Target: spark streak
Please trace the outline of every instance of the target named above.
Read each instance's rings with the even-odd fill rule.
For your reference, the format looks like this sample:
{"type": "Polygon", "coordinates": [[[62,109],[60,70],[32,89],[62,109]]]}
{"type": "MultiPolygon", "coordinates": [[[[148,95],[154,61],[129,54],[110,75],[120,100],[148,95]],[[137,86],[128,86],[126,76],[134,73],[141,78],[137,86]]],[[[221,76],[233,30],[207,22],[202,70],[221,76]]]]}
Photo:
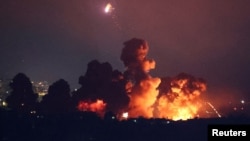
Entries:
{"type": "Polygon", "coordinates": [[[214,110],[218,117],[222,117],[221,116],[214,106],[209,102],[206,103],[214,110]]]}

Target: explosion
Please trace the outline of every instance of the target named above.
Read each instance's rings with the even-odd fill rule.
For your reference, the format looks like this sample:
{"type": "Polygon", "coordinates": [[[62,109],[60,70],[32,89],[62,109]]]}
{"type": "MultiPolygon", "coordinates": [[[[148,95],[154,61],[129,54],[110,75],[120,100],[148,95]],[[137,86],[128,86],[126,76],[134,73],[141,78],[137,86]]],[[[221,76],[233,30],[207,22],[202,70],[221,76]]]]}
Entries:
{"type": "Polygon", "coordinates": [[[200,97],[200,94],[206,90],[206,85],[204,80],[200,79],[198,79],[190,75],[183,73],[182,73],[177,76],[171,79],[169,84],[163,84],[159,87],[164,87],[164,85],[170,88],[170,89],[165,92],[162,93],[157,102],[157,112],[156,116],[162,118],[167,118],[175,120],[185,120],[199,116],[198,113],[200,109],[202,106],[203,102],[200,97]]]}
{"type": "Polygon", "coordinates": [[[134,38],[124,43],[125,47],[124,47],[122,52],[121,59],[124,63],[127,68],[124,77],[128,79],[128,83],[129,89],[128,93],[130,100],[129,107],[129,117],[135,117],[142,116],[146,118],[167,118],[175,120],[184,120],[198,116],[198,112],[202,105],[202,102],[199,97],[201,93],[206,90],[206,86],[205,81],[199,78],[198,79],[190,75],[182,73],[177,76],[173,78],[166,78],[170,80],[164,80],[164,78],[152,77],[149,73],[150,70],[155,68],[155,61],[146,57],[149,49],[147,42],[141,39],[134,38]]]}
{"type": "Polygon", "coordinates": [[[77,107],[78,110],[81,111],[89,111],[94,112],[101,116],[103,116],[105,111],[106,105],[107,104],[103,102],[105,101],[97,99],[96,102],[86,101],[80,101],[77,107]]]}
{"type": "Polygon", "coordinates": [[[108,111],[112,111],[121,116],[120,119],[135,118],[139,117],[150,118],[165,118],[175,120],[185,120],[198,117],[203,114],[198,114],[205,111],[203,104],[207,105],[201,97],[201,94],[206,91],[207,88],[205,80],[193,76],[185,73],[181,73],[174,77],[154,77],[149,74],[150,70],[154,69],[156,65],[155,61],[147,57],[149,49],[148,43],[145,40],[134,38],[124,43],[120,59],[122,60],[126,69],[124,73],[112,69],[111,65],[107,63],[100,63],[95,60],[88,64],[88,68],[85,76],[80,77],[79,81],[82,86],[76,93],[81,99],[78,105],[78,110],[83,111],[89,111],[96,112],[102,116],[106,109],[108,111]],[[81,100],[85,98],[88,99],[96,100],[96,102],[92,102],[81,100]]]}
{"type": "Polygon", "coordinates": [[[160,83],[160,78],[155,78],[151,77],[148,73],[150,70],[155,68],[155,61],[151,59],[147,59],[146,57],[149,49],[147,42],[143,40],[139,39],[133,39],[124,43],[125,47],[124,47],[122,52],[121,59],[124,63],[124,64],[127,68],[127,69],[125,73],[125,79],[127,79],[130,86],[130,91],[129,89],[128,93],[130,100],[129,107],[129,116],[131,117],[135,117],[142,116],[148,118],[152,117],[153,115],[153,107],[152,107],[155,102],[157,98],[158,93],[159,93],[157,89],[156,89],[160,83]]]}

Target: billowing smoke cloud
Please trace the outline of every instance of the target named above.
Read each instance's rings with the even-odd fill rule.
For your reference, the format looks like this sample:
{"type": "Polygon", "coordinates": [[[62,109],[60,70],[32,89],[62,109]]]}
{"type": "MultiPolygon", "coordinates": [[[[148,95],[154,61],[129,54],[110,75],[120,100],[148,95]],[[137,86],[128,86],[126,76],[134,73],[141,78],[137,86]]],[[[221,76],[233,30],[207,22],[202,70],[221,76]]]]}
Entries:
{"type": "Polygon", "coordinates": [[[199,116],[200,109],[201,109],[204,103],[204,102],[200,97],[201,93],[205,91],[206,91],[207,88],[205,80],[193,76],[185,73],[181,73],[176,76],[171,78],[170,77],[166,78],[162,78],[162,82],[159,87],[160,93],[160,95],[157,101],[156,105],[155,114],[154,116],[162,118],[167,118],[175,120],[194,118],[194,117],[199,116]]]}
{"type": "Polygon", "coordinates": [[[122,51],[121,58],[124,64],[127,68],[124,74],[124,76],[127,81],[126,89],[130,99],[128,109],[129,117],[135,117],[142,116],[148,118],[167,118],[175,120],[193,118],[197,116],[204,102],[201,100],[200,95],[202,92],[206,91],[206,82],[200,78],[196,78],[193,76],[185,73],[181,73],[174,77],[166,77],[164,78],[152,77],[149,73],[150,70],[155,68],[156,62],[152,59],[148,59],[147,56],[149,50],[149,46],[145,40],[134,38],[124,43],[125,46],[122,51]]]}
{"type": "Polygon", "coordinates": [[[150,70],[155,68],[155,61],[147,58],[149,47],[146,41],[144,40],[134,38],[124,43],[125,46],[122,51],[121,58],[124,64],[127,68],[127,69],[124,74],[125,79],[128,80],[126,87],[127,89],[128,94],[130,98],[130,101],[128,109],[129,109],[129,116],[132,117],[142,116],[145,117],[152,117],[153,115],[153,106],[157,98],[159,92],[158,92],[157,88],[160,83],[160,78],[154,78],[149,75],[150,70]]]}
{"type": "Polygon", "coordinates": [[[78,110],[83,111],[91,111],[99,113],[103,113],[103,111],[112,111],[116,113],[125,108],[128,104],[129,99],[127,95],[126,94],[123,79],[123,74],[117,70],[113,70],[112,66],[108,63],[106,62],[101,64],[98,60],[94,60],[90,62],[89,61],[87,70],[84,76],[80,76],[79,79],[79,83],[81,87],[73,93],[73,97],[72,97],[74,105],[78,110]]]}
{"type": "Polygon", "coordinates": [[[124,74],[127,80],[128,79],[133,80],[136,82],[141,82],[139,81],[148,77],[150,77],[149,76],[147,72],[155,67],[155,62],[152,60],[146,58],[149,48],[147,42],[141,39],[138,39],[134,38],[124,43],[125,46],[122,51],[121,58],[120,58],[123,62],[125,66],[127,69],[124,74]]]}
{"type": "Polygon", "coordinates": [[[73,97],[77,106],[79,111],[86,111],[90,110],[103,115],[104,111],[112,111],[120,116],[124,112],[128,113],[129,118],[135,118],[141,116],[147,118],[167,118],[175,120],[184,119],[189,119],[198,116],[201,109],[204,103],[200,96],[200,94],[206,91],[206,83],[204,80],[185,73],[181,73],[174,77],[165,77],[161,78],[151,76],[149,71],[155,68],[156,64],[154,60],[147,58],[147,56],[149,49],[148,43],[142,39],[134,38],[125,42],[120,58],[123,62],[127,70],[123,73],[113,69],[109,63],[101,63],[96,60],[91,61],[88,65],[87,73],[79,78],[79,83],[83,86],[76,91],[73,97]]]}

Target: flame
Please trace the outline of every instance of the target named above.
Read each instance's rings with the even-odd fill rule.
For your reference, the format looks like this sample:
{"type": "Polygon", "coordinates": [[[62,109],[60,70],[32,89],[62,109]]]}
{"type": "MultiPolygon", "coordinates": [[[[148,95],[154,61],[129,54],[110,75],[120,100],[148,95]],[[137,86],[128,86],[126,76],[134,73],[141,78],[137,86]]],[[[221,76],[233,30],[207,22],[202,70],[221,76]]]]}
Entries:
{"type": "Polygon", "coordinates": [[[178,98],[174,99],[175,100],[171,102],[168,98],[168,97],[164,95],[165,96],[160,97],[158,103],[158,107],[159,114],[158,116],[162,118],[166,118],[174,120],[185,120],[193,118],[197,116],[197,113],[201,105],[199,102],[196,102],[192,100],[187,96],[186,96],[183,94],[179,94],[178,98]]]}
{"type": "Polygon", "coordinates": [[[148,118],[153,117],[153,113],[154,107],[152,106],[155,102],[157,98],[158,92],[156,89],[160,82],[160,79],[158,78],[149,78],[140,82],[140,85],[135,87],[134,88],[132,91],[131,96],[130,94],[129,113],[130,117],[135,117],[142,116],[146,118],[148,118]]]}
{"type": "Polygon", "coordinates": [[[103,116],[105,111],[106,105],[106,103],[102,100],[98,99],[94,102],[88,101],[80,101],[78,104],[77,109],[80,111],[88,111],[95,112],[99,115],[103,116]]]}
{"type": "Polygon", "coordinates": [[[159,97],[159,98],[157,102],[157,112],[158,110],[157,116],[161,118],[168,118],[174,120],[185,120],[197,117],[199,112],[202,107],[203,100],[200,97],[201,93],[205,91],[206,90],[206,86],[205,82],[199,79],[197,79],[189,75],[185,74],[181,74],[173,78],[170,82],[170,90],[166,93],[159,97]]]}
{"type": "Polygon", "coordinates": [[[129,116],[128,112],[124,112],[122,115],[122,118],[127,119],[129,116]]]}
{"type": "MultiPolygon", "coordinates": [[[[185,73],[181,73],[174,77],[167,77],[161,78],[157,77],[153,77],[149,74],[150,70],[155,69],[156,64],[154,60],[147,58],[147,56],[149,49],[148,43],[145,40],[134,38],[124,43],[125,47],[123,48],[122,53],[120,58],[124,64],[127,69],[121,78],[122,82],[121,85],[123,85],[126,93],[130,100],[127,107],[121,110],[127,112],[119,115],[122,119],[142,117],[147,118],[165,118],[175,120],[185,120],[197,117],[199,117],[201,111],[205,111],[202,109],[204,102],[200,96],[206,89],[206,84],[204,80],[185,73]]],[[[98,100],[92,103],[88,102],[81,101],[78,106],[79,111],[83,111],[104,112],[106,105],[102,100],[98,100]]],[[[110,11],[113,7],[109,2],[106,6],[105,11],[106,13],[110,11]]],[[[208,103],[211,108],[216,109],[212,105],[208,103]]],[[[112,81],[117,83],[120,81],[112,81]]]]}
{"type": "MultiPolygon", "coordinates": [[[[156,89],[161,81],[157,78],[149,78],[141,81],[140,86],[134,87],[130,96],[129,113],[130,117],[135,117],[142,116],[146,118],[166,118],[174,120],[185,120],[197,117],[199,116],[199,112],[201,109],[203,101],[200,97],[201,93],[206,90],[206,86],[205,82],[201,81],[200,80],[186,74],[181,74],[171,79],[170,86],[168,91],[160,95],[159,94],[159,90],[156,89]]],[[[168,86],[163,86],[166,87],[168,86]]]]}

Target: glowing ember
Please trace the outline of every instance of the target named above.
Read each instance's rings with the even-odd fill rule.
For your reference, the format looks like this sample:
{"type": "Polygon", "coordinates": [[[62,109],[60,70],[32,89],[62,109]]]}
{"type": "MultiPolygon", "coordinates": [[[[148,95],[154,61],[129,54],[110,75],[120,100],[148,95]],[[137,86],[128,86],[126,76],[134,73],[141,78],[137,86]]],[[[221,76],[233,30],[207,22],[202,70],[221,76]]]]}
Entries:
{"type": "Polygon", "coordinates": [[[159,86],[160,80],[157,78],[152,78],[150,77],[141,81],[139,86],[134,87],[132,90],[132,94],[130,94],[130,98],[129,111],[130,117],[137,117],[142,116],[146,118],[166,118],[174,120],[185,120],[193,118],[198,117],[199,110],[201,109],[203,103],[199,95],[206,90],[206,85],[204,81],[200,79],[194,78],[193,76],[186,74],[180,74],[172,79],[166,84],[161,84],[160,89],[168,87],[167,91],[159,93],[159,90],[155,89],[159,86]]]}
{"type": "Polygon", "coordinates": [[[103,102],[105,101],[97,99],[96,102],[84,101],[80,101],[77,107],[78,110],[81,111],[88,111],[95,112],[100,115],[102,115],[100,116],[104,115],[105,110],[106,106],[106,103],[103,102]]]}
{"type": "Polygon", "coordinates": [[[128,112],[126,112],[122,114],[122,118],[127,119],[129,115],[128,116],[128,112]]]}

